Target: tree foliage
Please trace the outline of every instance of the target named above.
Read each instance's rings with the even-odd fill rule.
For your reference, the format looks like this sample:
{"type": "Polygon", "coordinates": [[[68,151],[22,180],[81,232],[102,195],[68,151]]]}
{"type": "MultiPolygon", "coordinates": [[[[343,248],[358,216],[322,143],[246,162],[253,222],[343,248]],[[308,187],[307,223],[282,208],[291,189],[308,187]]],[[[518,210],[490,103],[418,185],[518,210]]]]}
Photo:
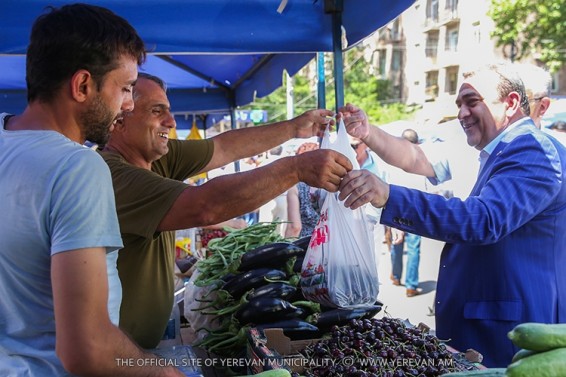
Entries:
{"type": "Polygon", "coordinates": [[[516,50],[516,59],[519,60],[523,57],[539,53],[538,58],[552,71],[557,71],[566,60],[566,2],[562,0],[492,0],[488,15],[492,18],[495,24],[495,29],[492,33],[492,37],[495,37],[497,46],[507,48],[514,43],[516,50]]]}
{"type": "MultiPolygon", "coordinates": [[[[391,103],[392,95],[389,82],[385,80],[381,80],[371,73],[370,65],[364,60],[362,49],[354,48],[344,53],[344,103],[352,103],[364,109],[373,124],[382,124],[410,117],[413,111],[405,105],[400,103],[391,103]]],[[[309,77],[309,72],[316,72],[315,61],[307,68],[302,70],[293,77],[293,86],[295,115],[317,107],[317,80],[309,77]]],[[[244,108],[251,109],[259,109],[268,110],[270,121],[278,121],[286,119],[286,85],[284,79],[283,86],[264,98],[258,99],[244,108]]],[[[335,105],[335,95],[334,80],[332,76],[332,58],[326,57],[325,62],[326,81],[325,90],[326,95],[325,99],[327,108],[333,109],[335,105]]]]}

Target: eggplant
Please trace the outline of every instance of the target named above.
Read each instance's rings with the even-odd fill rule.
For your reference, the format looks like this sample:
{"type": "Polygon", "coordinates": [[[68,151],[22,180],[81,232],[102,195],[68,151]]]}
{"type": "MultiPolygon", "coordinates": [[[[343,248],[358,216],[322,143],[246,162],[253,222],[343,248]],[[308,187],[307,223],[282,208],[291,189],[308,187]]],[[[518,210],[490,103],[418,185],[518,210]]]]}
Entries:
{"type": "Polygon", "coordinates": [[[223,284],[222,289],[228,292],[235,299],[240,298],[243,294],[252,289],[264,285],[268,283],[266,279],[275,280],[284,280],[286,276],[285,272],[275,269],[263,268],[256,269],[244,272],[237,275],[223,284]]]}
{"type": "Polygon", "coordinates": [[[299,238],[291,243],[302,248],[306,252],[310,243],[310,238],[311,240],[312,235],[310,235],[299,238]]]}
{"type": "Polygon", "coordinates": [[[247,297],[249,300],[260,297],[271,297],[278,298],[287,299],[294,296],[297,290],[297,288],[286,283],[282,282],[274,282],[259,287],[254,289],[249,293],[247,297]]]}
{"type": "Polygon", "coordinates": [[[305,256],[306,251],[300,247],[292,243],[284,242],[276,242],[260,246],[252,250],[246,252],[241,256],[240,263],[238,270],[245,271],[261,267],[282,268],[287,260],[294,256],[305,256]]]}
{"type": "Polygon", "coordinates": [[[228,274],[224,275],[219,279],[222,280],[224,283],[232,279],[237,275],[233,273],[226,273],[228,274]]]}
{"type": "Polygon", "coordinates": [[[264,324],[289,319],[298,318],[305,315],[305,310],[299,307],[294,306],[289,302],[280,298],[264,297],[260,297],[249,301],[241,306],[234,316],[242,326],[249,324],[264,324]]]}
{"type": "Polygon", "coordinates": [[[317,315],[315,315],[315,320],[313,324],[320,329],[327,329],[334,325],[341,326],[345,325],[353,319],[358,319],[371,318],[381,311],[382,305],[373,305],[361,308],[351,308],[353,309],[340,308],[324,311],[317,315]]]}
{"type": "Polygon", "coordinates": [[[300,257],[297,257],[293,266],[293,272],[298,273],[300,273],[302,269],[302,265],[304,260],[304,256],[300,257]]]}
{"type": "Polygon", "coordinates": [[[292,319],[286,320],[256,325],[255,327],[261,330],[275,328],[279,328],[283,330],[284,335],[288,336],[291,340],[295,340],[310,339],[317,337],[319,330],[317,327],[309,323],[299,319],[292,319]]]}

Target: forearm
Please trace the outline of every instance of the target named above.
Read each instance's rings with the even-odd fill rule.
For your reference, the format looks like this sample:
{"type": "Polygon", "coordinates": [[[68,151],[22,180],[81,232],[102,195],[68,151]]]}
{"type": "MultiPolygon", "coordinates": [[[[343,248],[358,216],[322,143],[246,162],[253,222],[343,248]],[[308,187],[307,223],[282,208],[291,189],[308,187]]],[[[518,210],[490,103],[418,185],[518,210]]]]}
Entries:
{"type": "Polygon", "coordinates": [[[222,166],[239,159],[256,155],[277,146],[294,137],[295,137],[295,128],[290,121],[283,121],[267,125],[251,127],[228,131],[221,134],[213,138],[215,151],[213,158],[207,168],[212,168],[222,166]]]}
{"type": "Polygon", "coordinates": [[[105,249],[101,247],[71,250],[57,254],[52,257],[51,271],[56,330],[56,353],[65,369],[73,375],[94,376],[182,376],[181,372],[171,368],[159,367],[157,363],[145,367],[145,360],[154,360],[155,356],[145,352],[136,345],[118,328],[110,322],[107,306],[108,298],[108,282],[106,267],[105,249]]]}
{"type": "Polygon", "coordinates": [[[151,353],[144,351],[131,341],[121,330],[114,326],[110,326],[106,331],[98,331],[98,334],[88,342],[76,342],[82,346],[89,347],[88,352],[90,356],[81,355],[77,365],[72,365],[70,368],[73,374],[84,376],[160,376],[158,377],[175,376],[180,377],[185,375],[170,365],[164,360],[151,353]]]}
{"type": "Polygon", "coordinates": [[[403,138],[394,136],[384,131],[378,127],[372,126],[368,135],[363,141],[381,158],[388,164],[399,168],[409,173],[417,174],[429,177],[434,177],[434,171],[428,159],[420,147],[403,138]]]}
{"type": "Polygon", "coordinates": [[[190,186],[185,189],[174,203],[171,209],[162,220],[158,229],[162,231],[212,225],[255,210],[276,196],[284,192],[299,181],[294,157],[280,159],[266,166],[243,172],[217,177],[200,186],[190,186]]]}

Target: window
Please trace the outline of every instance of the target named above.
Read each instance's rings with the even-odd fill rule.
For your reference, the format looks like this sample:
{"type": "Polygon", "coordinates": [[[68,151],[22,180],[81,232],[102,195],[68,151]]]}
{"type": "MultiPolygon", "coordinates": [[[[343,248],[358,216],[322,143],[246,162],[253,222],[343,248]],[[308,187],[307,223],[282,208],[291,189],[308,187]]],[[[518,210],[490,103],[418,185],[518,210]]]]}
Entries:
{"type": "Polygon", "coordinates": [[[451,95],[452,95],[456,94],[458,81],[458,74],[459,70],[458,67],[449,67],[446,71],[446,82],[445,91],[451,95]]]}
{"type": "Polygon", "coordinates": [[[391,39],[395,41],[401,40],[401,36],[400,27],[398,19],[396,19],[393,23],[391,29],[391,39]]]}
{"type": "Polygon", "coordinates": [[[426,46],[425,51],[426,57],[430,58],[434,58],[437,57],[438,45],[439,40],[438,33],[439,32],[431,32],[427,34],[426,46]]]}
{"type": "Polygon", "coordinates": [[[402,51],[398,50],[394,50],[392,54],[391,70],[395,72],[397,72],[401,70],[402,64],[402,51]]]}
{"type": "Polygon", "coordinates": [[[431,19],[434,21],[438,21],[439,19],[439,1],[437,0],[427,0],[427,8],[426,12],[427,14],[427,18],[431,19]]]}
{"type": "Polygon", "coordinates": [[[381,77],[385,77],[386,73],[386,60],[387,56],[386,54],[386,50],[379,50],[379,73],[381,77]]]}
{"type": "Polygon", "coordinates": [[[458,28],[451,28],[453,29],[448,29],[446,35],[446,40],[445,49],[446,51],[457,52],[458,42],[458,37],[459,35],[458,28]]]}
{"type": "Polygon", "coordinates": [[[472,24],[473,35],[473,39],[478,45],[481,44],[481,33],[480,22],[478,21],[472,24]]]}
{"type": "Polygon", "coordinates": [[[453,12],[457,10],[458,4],[458,0],[446,0],[446,4],[445,9],[453,12]]]}
{"type": "Polygon", "coordinates": [[[425,91],[427,99],[433,99],[437,97],[438,95],[438,71],[431,71],[426,73],[426,87],[425,91]]]}

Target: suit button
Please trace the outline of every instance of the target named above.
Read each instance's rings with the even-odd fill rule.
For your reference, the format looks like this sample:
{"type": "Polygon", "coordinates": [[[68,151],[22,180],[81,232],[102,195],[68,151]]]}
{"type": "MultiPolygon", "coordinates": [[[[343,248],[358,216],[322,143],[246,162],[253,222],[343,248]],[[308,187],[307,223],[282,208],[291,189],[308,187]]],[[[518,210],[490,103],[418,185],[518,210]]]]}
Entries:
{"type": "Polygon", "coordinates": [[[394,217],[393,220],[394,223],[398,224],[400,221],[399,217],[394,217]]]}

